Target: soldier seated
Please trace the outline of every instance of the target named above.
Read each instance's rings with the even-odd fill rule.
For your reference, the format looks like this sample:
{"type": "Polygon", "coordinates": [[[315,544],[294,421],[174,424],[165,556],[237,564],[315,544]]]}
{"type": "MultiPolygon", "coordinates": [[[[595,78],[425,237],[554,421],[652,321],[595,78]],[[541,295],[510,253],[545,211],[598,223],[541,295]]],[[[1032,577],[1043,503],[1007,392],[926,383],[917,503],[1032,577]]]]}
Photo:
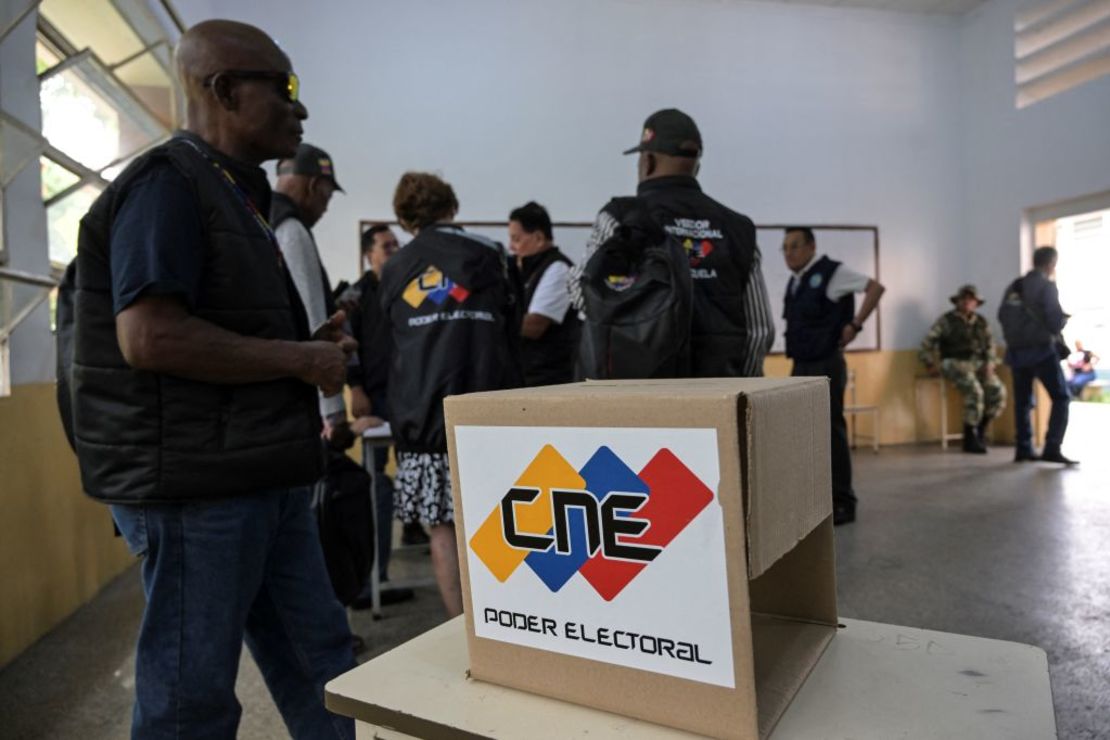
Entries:
{"type": "Polygon", "coordinates": [[[982,454],[987,452],[985,434],[987,425],[1000,414],[1006,403],[1006,389],[995,373],[997,359],[988,322],[975,311],[984,303],[975,286],[969,284],[961,287],[950,299],[956,307],[937,319],[923,341],[919,357],[931,375],[942,374],[962,393],[964,404],[964,431],[963,452],[982,454]]]}

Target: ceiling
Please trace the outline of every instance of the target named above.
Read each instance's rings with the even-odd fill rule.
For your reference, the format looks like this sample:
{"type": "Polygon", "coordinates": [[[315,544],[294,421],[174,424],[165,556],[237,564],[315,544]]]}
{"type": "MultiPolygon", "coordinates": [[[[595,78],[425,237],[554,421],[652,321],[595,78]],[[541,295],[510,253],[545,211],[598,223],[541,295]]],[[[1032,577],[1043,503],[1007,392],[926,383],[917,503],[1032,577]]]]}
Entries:
{"type": "Polygon", "coordinates": [[[859,7],[913,13],[939,15],[961,15],[983,4],[986,0],[770,0],[790,4],[815,5],[842,7],[859,7]]]}

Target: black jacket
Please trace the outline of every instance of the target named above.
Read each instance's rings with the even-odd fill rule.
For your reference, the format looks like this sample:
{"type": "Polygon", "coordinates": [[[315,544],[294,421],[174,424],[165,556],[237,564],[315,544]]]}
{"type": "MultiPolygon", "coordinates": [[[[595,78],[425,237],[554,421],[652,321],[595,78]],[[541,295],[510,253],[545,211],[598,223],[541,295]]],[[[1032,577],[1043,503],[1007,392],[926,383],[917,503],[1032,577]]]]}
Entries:
{"type": "MultiPolygon", "coordinates": [[[[362,388],[375,403],[386,393],[390,362],[393,349],[391,332],[380,302],[380,283],[374,272],[368,270],[354,286],[359,292],[359,307],[350,317],[352,335],[358,342],[358,363],[350,366],[348,374],[348,384],[362,388]]],[[[388,418],[387,413],[375,405],[374,414],[383,418],[388,418]]]]}
{"type": "Polygon", "coordinates": [[[234,333],[270,339],[299,340],[307,338],[307,322],[288,275],[277,258],[277,248],[211,162],[193,147],[199,147],[215,160],[221,157],[196,136],[181,134],[138,158],[104,191],[81,222],[75,281],[73,362],[69,379],[74,435],[84,490],[93,498],[112,503],[179,502],[310,483],[322,475],[323,461],[316,389],[296,379],[286,379],[239,385],[207,383],[133,369],[123,358],[116,338],[108,238],[122,193],[155,162],[168,162],[184,176],[194,190],[207,239],[202,245],[205,267],[194,315],[234,333]]]}
{"type": "Polygon", "coordinates": [[[393,351],[387,391],[390,419],[398,450],[413,452],[446,452],[446,438],[442,403],[445,396],[510,387],[520,383],[519,367],[511,347],[512,322],[507,319],[512,310],[504,253],[498,245],[449,225],[427,227],[385,264],[379,291],[382,309],[391,330],[393,351]]]}
{"type": "Polygon", "coordinates": [[[693,176],[670,176],[647,180],[640,183],[636,194],[647,203],[653,216],[669,235],[680,243],[688,256],[693,284],[693,317],[691,331],[693,377],[727,377],[761,374],[761,367],[753,368],[749,358],[749,327],[751,318],[746,315],[744,300],[756,256],[756,231],[751,219],[724,206],[705,194],[693,176]]]}

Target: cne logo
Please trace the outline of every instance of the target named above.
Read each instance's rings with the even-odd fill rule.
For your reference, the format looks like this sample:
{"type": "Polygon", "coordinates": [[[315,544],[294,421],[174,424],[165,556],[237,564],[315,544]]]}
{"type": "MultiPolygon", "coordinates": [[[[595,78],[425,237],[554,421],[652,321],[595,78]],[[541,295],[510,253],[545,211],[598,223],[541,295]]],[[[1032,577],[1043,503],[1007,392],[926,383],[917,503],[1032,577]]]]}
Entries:
{"type": "Polygon", "coordinates": [[[702,261],[712,253],[714,249],[713,243],[707,239],[696,241],[690,237],[683,240],[683,247],[689,259],[691,267],[698,267],[702,261]]]}
{"type": "Polygon", "coordinates": [[[409,283],[403,293],[402,298],[415,309],[420,308],[428,299],[438,307],[442,307],[449,297],[460,303],[464,302],[470,293],[467,289],[451,280],[437,268],[430,265],[424,272],[409,283]]]}
{"type": "Polygon", "coordinates": [[[552,445],[545,445],[470,539],[469,547],[498,580],[504,583],[523,563],[553,592],[557,592],[579,573],[604,600],[612,601],[713,501],[714,493],[668,449],[660,449],[638,473],[632,470],[607,446],[601,446],[578,471],[552,445]]]}

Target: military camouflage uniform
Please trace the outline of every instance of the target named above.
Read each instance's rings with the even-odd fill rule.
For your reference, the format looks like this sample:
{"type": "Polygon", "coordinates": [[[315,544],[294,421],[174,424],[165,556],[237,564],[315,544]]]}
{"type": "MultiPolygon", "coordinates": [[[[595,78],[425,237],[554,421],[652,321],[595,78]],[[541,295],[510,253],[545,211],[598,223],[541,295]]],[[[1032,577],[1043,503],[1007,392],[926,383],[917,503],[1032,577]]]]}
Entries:
{"type": "Polygon", "coordinates": [[[1006,389],[995,373],[986,378],[982,371],[986,365],[997,365],[997,358],[988,323],[980,314],[973,313],[970,319],[966,319],[955,309],[938,318],[923,341],[919,357],[927,367],[937,367],[936,355],[941,356],[939,370],[962,394],[964,402],[963,423],[974,426],[997,417],[1005,406],[1006,389]]]}

